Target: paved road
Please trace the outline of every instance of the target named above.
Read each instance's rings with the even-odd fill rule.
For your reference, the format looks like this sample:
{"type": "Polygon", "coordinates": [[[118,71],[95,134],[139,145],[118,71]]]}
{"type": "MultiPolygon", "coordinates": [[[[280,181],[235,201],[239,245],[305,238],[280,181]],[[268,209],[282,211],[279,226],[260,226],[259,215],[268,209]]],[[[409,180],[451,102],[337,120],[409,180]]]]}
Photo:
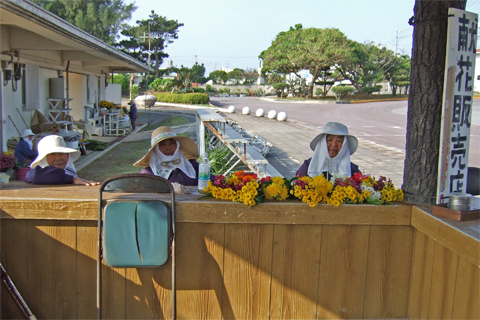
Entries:
{"type": "MultiPolygon", "coordinates": [[[[215,106],[228,108],[231,104],[237,107],[237,113],[241,113],[242,107],[249,106],[253,115],[258,108],[263,108],[266,114],[271,110],[287,112],[288,120],[296,121],[314,129],[321,130],[326,122],[335,121],[343,123],[349,127],[349,132],[362,140],[404,153],[405,149],[408,101],[407,100],[353,104],[311,103],[273,102],[254,98],[217,98],[213,97],[210,102],[215,106]]],[[[475,166],[480,167],[480,99],[474,99],[472,115],[471,140],[469,158],[469,166],[475,166]]]]}

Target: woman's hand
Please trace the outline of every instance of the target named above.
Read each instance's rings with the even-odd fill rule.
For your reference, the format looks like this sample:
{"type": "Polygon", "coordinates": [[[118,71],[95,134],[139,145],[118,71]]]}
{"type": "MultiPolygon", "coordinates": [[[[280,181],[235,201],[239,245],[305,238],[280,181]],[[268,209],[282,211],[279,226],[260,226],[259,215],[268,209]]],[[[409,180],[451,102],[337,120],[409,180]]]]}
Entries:
{"type": "Polygon", "coordinates": [[[81,185],[92,186],[96,185],[100,185],[100,182],[92,181],[93,180],[88,180],[76,177],[74,177],[73,180],[73,184],[81,185]]]}

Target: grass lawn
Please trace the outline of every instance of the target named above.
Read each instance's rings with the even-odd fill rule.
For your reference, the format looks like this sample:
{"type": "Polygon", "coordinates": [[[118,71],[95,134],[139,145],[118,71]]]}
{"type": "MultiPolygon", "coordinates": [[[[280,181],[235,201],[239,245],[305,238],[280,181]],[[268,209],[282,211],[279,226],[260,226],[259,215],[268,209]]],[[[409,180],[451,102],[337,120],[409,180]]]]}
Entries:
{"type": "Polygon", "coordinates": [[[138,167],[133,167],[133,163],[134,163],[142,158],[150,148],[150,139],[143,140],[128,142],[124,142],[120,143],[115,147],[94,161],[78,172],[78,176],[82,178],[101,182],[112,176],[121,174],[132,173],[139,173],[142,168],[138,167]]]}
{"type": "Polygon", "coordinates": [[[164,121],[159,124],[154,124],[148,125],[141,129],[140,131],[146,131],[153,130],[159,127],[160,126],[169,126],[171,127],[190,123],[189,119],[183,116],[172,116],[172,117],[164,121]]]}

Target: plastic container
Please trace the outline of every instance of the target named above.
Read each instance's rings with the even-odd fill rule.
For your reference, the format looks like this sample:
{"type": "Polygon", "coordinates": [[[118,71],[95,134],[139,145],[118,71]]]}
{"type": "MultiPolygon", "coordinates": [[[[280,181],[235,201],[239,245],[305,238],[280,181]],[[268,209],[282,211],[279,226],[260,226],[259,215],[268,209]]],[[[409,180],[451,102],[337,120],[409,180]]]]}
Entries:
{"type": "Polygon", "coordinates": [[[201,158],[201,160],[199,164],[198,185],[198,191],[201,193],[205,193],[204,188],[208,186],[208,182],[210,178],[210,162],[208,158],[208,154],[204,153],[201,158]]]}

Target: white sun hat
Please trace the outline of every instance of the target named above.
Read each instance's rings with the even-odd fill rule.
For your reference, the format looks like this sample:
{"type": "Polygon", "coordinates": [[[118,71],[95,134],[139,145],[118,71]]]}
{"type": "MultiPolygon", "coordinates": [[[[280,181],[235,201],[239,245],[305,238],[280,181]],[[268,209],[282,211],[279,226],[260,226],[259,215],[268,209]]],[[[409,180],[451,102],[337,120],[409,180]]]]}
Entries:
{"type": "Polygon", "coordinates": [[[356,150],[358,146],[358,141],[356,137],[348,134],[348,128],[344,125],[340,123],[336,122],[327,122],[323,129],[323,132],[315,137],[310,144],[311,150],[315,150],[319,140],[324,136],[329,134],[334,135],[345,136],[346,139],[348,139],[348,143],[350,154],[353,154],[356,150]]]}
{"type": "Polygon", "coordinates": [[[22,134],[21,136],[22,138],[30,136],[34,136],[37,134],[33,133],[31,129],[24,129],[22,134]]]}
{"type": "Polygon", "coordinates": [[[82,153],[78,150],[66,147],[65,141],[64,141],[63,137],[56,135],[50,135],[41,139],[38,144],[38,151],[39,155],[32,163],[30,167],[34,168],[39,165],[44,158],[49,154],[54,153],[68,153],[72,162],[77,161],[81,154],[82,153]]]}

